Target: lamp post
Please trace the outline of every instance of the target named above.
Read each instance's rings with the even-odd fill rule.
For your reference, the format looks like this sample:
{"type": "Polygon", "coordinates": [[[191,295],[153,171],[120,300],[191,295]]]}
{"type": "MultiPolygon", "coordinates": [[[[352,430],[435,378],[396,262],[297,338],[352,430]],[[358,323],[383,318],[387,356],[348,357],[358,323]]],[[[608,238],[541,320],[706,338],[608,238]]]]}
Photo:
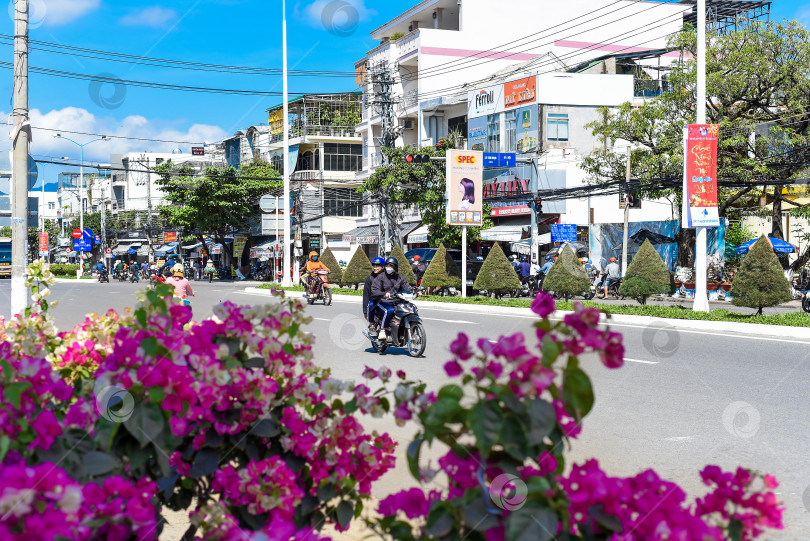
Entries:
{"type": "Polygon", "coordinates": [[[54,137],[69,141],[77,145],[80,149],[80,178],[79,197],[80,219],[80,229],[84,231],[83,224],[83,193],[84,187],[83,164],[83,151],[84,147],[92,143],[100,141],[107,141],[110,139],[106,136],[102,136],[101,138],[93,140],[83,144],[81,144],[69,138],[65,137],[58,132],[54,137]]]}

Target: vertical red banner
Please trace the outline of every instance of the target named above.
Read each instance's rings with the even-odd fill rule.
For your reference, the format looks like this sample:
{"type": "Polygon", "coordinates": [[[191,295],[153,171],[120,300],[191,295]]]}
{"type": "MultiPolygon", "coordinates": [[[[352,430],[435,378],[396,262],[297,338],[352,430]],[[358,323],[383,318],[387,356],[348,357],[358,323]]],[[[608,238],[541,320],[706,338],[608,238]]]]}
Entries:
{"type": "Polygon", "coordinates": [[[44,232],[39,232],[39,251],[43,252],[47,252],[49,249],[49,240],[48,233],[44,232]]]}
{"type": "Polygon", "coordinates": [[[717,160],[719,129],[719,125],[713,124],[691,124],[686,128],[687,135],[685,147],[685,180],[684,208],[688,227],[719,227],[717,184],[717,160]]]}

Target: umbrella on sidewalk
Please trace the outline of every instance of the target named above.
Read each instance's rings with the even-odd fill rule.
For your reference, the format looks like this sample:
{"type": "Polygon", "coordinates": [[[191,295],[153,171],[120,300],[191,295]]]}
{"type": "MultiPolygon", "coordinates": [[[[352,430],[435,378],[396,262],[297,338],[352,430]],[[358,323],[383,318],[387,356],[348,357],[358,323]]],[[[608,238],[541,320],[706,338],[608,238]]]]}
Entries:
{"type": "Polygon", "coordinates": [[[648,230],[650,229],[641,229],[629,237],[633,241],[641,245],[645,240],[649,240],[653,245],[668,244],[676,243],[676,239],[648,230]]]}
{"type": "MultiPolygon", "coordinates": [[[[770,237],[767,238],[776,254],[787,254],[799,251],[797,247],[783,240],[770,237]]],[[[755,238],[743,244],[736,249],[737,254],[746,254],[752,246],[759,238],[755,238]]]]}
{"type": "Polygon", "coordinates": [[[545,255],[552,257],[558,256],[562,249],[567,244],[574,250],[577,256],[586,256],[589,252],[589,247],[585,243],[580,241],[566,243],[564,244],[553,248],[545,255]]]}

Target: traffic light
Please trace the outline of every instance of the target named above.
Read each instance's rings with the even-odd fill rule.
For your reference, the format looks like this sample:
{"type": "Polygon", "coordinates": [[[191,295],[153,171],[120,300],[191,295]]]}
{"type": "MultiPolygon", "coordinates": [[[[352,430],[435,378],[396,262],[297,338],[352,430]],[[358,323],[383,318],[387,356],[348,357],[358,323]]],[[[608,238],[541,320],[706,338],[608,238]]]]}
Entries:
{"type": "Polygon", "coordinates": [[[410,154],[406,156],[406,162],[410,164],[411,163],[430,163],[430,156],[425,154],[410,154]]]}
{"type": "Polygon", "coordinates": [[[543,212],[542,204],[542,200],[541,198],[537,198],[533,200],[533,206],[535,213],[537,222],[540,222],[543,212]]]}

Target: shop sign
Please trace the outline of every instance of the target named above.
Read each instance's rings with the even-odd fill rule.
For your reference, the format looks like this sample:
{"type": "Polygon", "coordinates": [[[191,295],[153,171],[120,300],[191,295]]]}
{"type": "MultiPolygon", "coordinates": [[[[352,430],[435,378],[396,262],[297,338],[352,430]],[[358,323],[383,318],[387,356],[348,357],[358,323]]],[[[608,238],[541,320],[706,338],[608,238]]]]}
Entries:
{"type": "Polygon", "coordinates": [[[494,202],[490,203],[491,209],[491,216],[495,217],[520,216],[525,215],[531,215],[531,210],[528,205],[524,200],[523,202],[494,202]]]}
{"type": "Polygon", "coordinates": [[[536,101],[536,76],[529,77],[509,82],[504,85],[504,108],[508,109],[526,104],[532,103],[536,101]]]}
{"type": "Polygon", "coordinates": [[[176,231],[174,232],[164,232],[163,235],[163,243],[166,244],[177,241],[177,233],[176,231]]]}
{"type": "MultiPolygon", "coordinates": [[[[484,185],[483,194],[485,199],[503,197],[509,197],[519,195],[525,195],[529,193],[529,179],[524,179],[512,178],[509,180],[489,183],[484,185]]],[[[499,179],[504,177],[495,177],[499,179]]]]}
{"type": "Polygon", "coordinates": [[[240,237],[235,237],[234,242],[234,258],[237,259],[241,258],[247,241],[247,237],[239,236],[240,237]]]}
{"type": "Polygon", "coordinates": [[[500,84],[469,91],[468,96],[468,119],[493,114],[501,110],[503,101],[503,91],[504,85],[500,84]]]}

